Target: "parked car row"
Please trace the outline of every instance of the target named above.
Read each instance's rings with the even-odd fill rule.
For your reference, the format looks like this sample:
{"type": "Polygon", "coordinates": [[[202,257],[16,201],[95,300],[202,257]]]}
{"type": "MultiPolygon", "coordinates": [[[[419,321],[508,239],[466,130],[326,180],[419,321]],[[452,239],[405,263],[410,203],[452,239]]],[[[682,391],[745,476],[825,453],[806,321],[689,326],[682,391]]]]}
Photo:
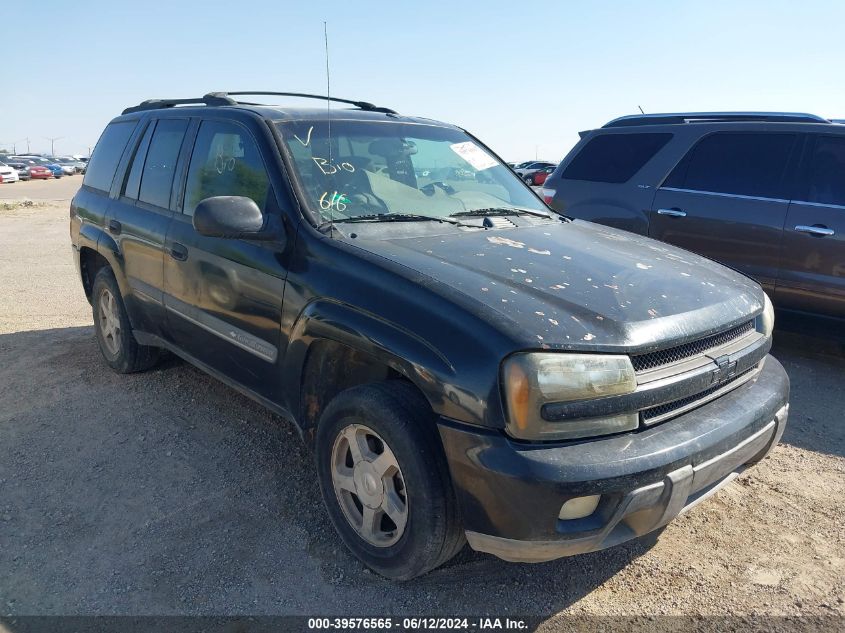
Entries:
{"type": "Polygon", "coordinates": [[[626,116],[609,122],[599,129],[586,132],[547,180],[542,193],[547,205],[564,214],[655,238],[722,262],[758,281],[771,296],[778,309],[845,320],[845,124],[808,114],[731,112],[727,113],[692,113],[626,116]]]}
{"type": "Polygon", "coordinates": [[[531,186],[539,186],[543,184],[549,174],[553,172],[558,164],[548,161],[528,161],[516,164],[512,163],[507,163],[518,176],[531,186]]]}
{"type": "Polygon", "coordinates": [[[16,155],[0,154],[0,183],[13,183],[19,180],[42,179],[60,178],[66,176],[85,173],[88,159],[79,159],[72,157],[47,157],[39,155],[16,155]]]}

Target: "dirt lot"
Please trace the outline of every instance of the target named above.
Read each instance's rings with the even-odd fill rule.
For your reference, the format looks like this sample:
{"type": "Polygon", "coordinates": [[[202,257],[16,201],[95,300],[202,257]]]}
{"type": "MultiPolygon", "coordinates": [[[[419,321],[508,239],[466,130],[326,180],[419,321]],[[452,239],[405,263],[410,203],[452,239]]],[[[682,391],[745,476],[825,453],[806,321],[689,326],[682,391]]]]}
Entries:
{"type": "MultiPolygon", "coordinates": [[[[769,459],[669,526],[658,540],[539,565],[515,565],[466,550],[448,566],[410,583],[394,584],[370,574],[348,555],[328,522],[313,475],[312,461],[290,426],[194,368],[173,359],[147,374],[117,376],[102,361],[92,334],[90,310],[73,271],[67,230],[67,202],[9,210],[0,200],[0,615],[31,614],[483,614],[539,616],[549,629],[566,614],[649,616],[661,614],[714,615],[845,615],[845,431],[843,426],[845,358],[825,353],[824,341],[781,334],[774,353],[788,369],[793,385],[791,419],[782,444],[769,459]]],[[[26,184],[11,185],[22,197],[26,184]]]]}
{"type": "Polygon", "coordinates": [[[64,176],[59,179],[21,181],[13,183],[0,183],[0,201],[7,200],[16,200],[27,199],[41,201],[55,201],[70,200],[81,184],[83,176],[79,175],[73,176],[64,176]]]}

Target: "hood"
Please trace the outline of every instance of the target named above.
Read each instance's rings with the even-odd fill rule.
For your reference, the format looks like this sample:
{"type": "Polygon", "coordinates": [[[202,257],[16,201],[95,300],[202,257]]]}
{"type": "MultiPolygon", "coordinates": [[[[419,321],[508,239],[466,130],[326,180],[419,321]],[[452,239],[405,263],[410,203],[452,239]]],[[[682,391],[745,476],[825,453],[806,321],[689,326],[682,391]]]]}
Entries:
{"type": "Polygon", "coordinates": [[[756,316],[763,308],[763,291],[756,282],[733,270],[695,254],[624,231],[577,220],[501,230],[465,231],[450,228],[453,232],[434,236],[370,239],[360,233],[354,244],[432,278],[432,286],[441,294],[465,305],[470,311],[480,303],[502,315],[507,333],[525,347],[610,351],[643,352],[688,341],[718,332],[756,316]]]}

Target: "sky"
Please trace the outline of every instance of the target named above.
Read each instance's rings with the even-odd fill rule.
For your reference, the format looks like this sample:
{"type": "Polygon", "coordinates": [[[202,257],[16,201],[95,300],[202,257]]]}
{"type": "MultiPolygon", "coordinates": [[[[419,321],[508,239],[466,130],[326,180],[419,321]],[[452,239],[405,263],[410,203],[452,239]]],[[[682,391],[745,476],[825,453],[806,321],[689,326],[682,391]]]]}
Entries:
{"type": "Polygon", "coordinates": [[[438,119],[469,129],[506,160],[562,159],[578,139],[578,131],[592,129],[617,116],[639,112],[765,110],[809,112],[832,118],[845,118],[845,36],[845,3],[820,1],[590,2],[383,2],[322,0],[318,2],[188,0],[121,2],[40,0],[14,3],[0,24],[6,62],[0,81],[0,148],[11,150],[38,152],[49,152],[55,136],[55,154],[88,154],[106,123],[124,108],[149,98],[197,97],[214,90],[273,90],[325,94],[327,76],[322,22],[327,21],[332,95],[389,106],[401,113],[438,119]]]}

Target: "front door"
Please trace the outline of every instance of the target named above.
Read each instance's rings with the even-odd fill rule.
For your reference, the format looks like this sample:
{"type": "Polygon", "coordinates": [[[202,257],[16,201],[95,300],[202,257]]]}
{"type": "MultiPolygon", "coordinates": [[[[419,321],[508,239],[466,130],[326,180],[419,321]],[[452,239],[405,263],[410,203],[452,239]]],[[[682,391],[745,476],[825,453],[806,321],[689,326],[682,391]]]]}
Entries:
{"type": "Polygon", "coordinates": [[[843,318],[845,314],[845,136],[814,135],[810,140],[810,150],[796,196],[789,208],[782,247],[781,266],[776,294],[776,304],[782,307],[843,318]]]}
{"type": "Polygon", "coordinates": [[[271,241],[252,241],[202,236],[195,231],[191,220],[200,200],[215,196],[245,196],[254,200],[266,215],[279,213],[266,168],[257,144],[247,128],[231,120],[205,120],[200,124],[187,172],[182,213],[175,214],[166,238],[164,263],[165,306],[170,333],[177,346],[201,363],[263,397],[271,399],[277,391],[282,302],[286,272],[281,256],[282,245],[271,241]]]}
{"type": "Polygon", "coordinates": [[[719,132],[706,136],[695,145],[673,171],[656,193],[650,213],[649,236],[692,251],[733,267],[757,280],[769,291],[774,291],[779,266],[782,234],[789,204],[788,195],[790,166],[798,135],[793,133],[719,132]]]}

